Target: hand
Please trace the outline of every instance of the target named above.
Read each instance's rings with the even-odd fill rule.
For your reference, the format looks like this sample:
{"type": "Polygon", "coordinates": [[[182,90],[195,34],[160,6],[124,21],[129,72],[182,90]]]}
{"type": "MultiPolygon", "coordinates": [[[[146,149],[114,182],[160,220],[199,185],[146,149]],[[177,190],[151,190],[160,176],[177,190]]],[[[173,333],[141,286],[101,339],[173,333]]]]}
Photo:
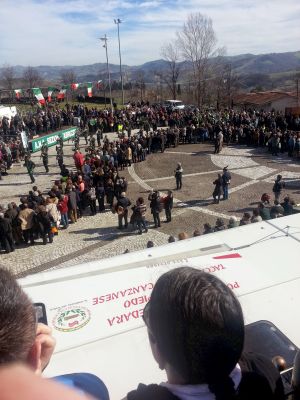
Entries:
{"type": "Polygon", "coordinates": [[[52,335],[52,329],[48,326],[39,322],[37,325],[36,337],[35,341],[38,346],[39,350],[39,357],[40,361],[38,367],[36,371],[37,373],[41,373],[47,366],[54,351],[56,343],[56,341],[52,335]]]}

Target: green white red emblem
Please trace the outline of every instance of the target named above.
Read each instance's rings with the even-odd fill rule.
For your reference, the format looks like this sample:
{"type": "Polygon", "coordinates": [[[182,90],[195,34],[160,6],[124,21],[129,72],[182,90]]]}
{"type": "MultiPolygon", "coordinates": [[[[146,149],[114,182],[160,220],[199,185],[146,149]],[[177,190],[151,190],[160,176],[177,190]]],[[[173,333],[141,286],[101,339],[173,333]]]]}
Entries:
{"type": "Polygon", "coordinates": [[[82,328],[89,322],[91,318],[91,314],[89,310],[85,307],[74,305],[63,307],[59,309],[52,322],[55,329],[59,331],[65,332],[69,332],[77,330],[82,328]]]}

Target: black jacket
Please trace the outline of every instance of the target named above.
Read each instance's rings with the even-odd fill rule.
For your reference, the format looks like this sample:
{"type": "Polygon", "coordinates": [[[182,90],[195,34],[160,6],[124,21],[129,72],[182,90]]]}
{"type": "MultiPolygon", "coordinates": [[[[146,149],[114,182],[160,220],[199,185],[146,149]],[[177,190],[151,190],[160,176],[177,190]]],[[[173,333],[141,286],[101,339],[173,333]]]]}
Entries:
{"type": "MultiPolygon", "coordinates": [[[[281,378],[275,367],[273,365],[268,359],[261,355],[257,355],[252,353],[248,353],[243,355],[239,363],[242,373],[242,378],[236,393],[236,400],[253,400],[257,399],[270,400],[285,400],[283,385],[281,378]]],[[[140,384],[136,390],[132,391],[127,394],[127,400],[179,400],[179,398],[171,393],[167,388],[155,384],[147,385],[140,384]]]]}

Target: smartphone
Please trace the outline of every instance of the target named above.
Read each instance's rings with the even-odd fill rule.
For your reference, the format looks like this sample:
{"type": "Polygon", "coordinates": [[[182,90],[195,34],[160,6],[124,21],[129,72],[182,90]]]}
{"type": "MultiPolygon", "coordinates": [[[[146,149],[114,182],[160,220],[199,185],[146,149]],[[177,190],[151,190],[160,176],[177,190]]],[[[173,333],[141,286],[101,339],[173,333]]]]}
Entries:
{"type": "Polygon", "coordinates": [[[35,309],[36,315],[36,322],[38,323],[42,323],[46,325],[48,325],[46,310],[45,304],[43,303],[33,303],[35,309]]]}

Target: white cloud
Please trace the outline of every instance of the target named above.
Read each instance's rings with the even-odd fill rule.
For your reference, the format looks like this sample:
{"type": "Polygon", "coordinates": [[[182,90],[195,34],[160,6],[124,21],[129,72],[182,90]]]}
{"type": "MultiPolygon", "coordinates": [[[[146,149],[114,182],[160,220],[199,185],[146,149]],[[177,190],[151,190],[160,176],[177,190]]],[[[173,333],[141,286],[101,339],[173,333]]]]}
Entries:
{"type": "Polygon", "coordinates": [[[123,22],[120,26],[122,51],[124,64],[134,65],[159,58],[161,45],[175,36],[176,31],[180,29],[189,13],[200,12],[212,18],[220,46],[226,46],[228,54],[276,52],[299,50],[299,38],[300,0],[294,0],[213,0],[99,0],[19,0],[15,2],[8,0],[1,0],[0,47],[0,61],[6,63],[28,65],[57,65],[70,64],[79,65],[105,61],[105,53],[97,39],[105,33],[109,36],[109,56],[111,62],[118,63],[118,51],[116,29],[112,19],[119,17],[123,22]],[[82,12],[82,18],[78,19],[82,12]]]}

